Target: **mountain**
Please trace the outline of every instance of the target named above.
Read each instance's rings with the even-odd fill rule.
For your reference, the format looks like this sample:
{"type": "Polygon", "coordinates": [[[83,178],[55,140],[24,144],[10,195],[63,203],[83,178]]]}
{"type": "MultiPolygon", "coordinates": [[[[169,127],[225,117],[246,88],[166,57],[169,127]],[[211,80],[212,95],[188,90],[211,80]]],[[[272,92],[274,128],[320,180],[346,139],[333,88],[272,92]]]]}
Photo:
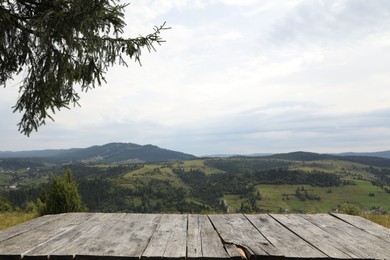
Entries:
{"type": "Polygon", "coordinates": [[[306,152],[298,151],[300,152],[295,152],[271,155],[265,158],[273,158],[286,160],[297,161],[306,161],[329,160],[333,160],[346,161],[358,163],[369,166],[384,167],[390,167],[390,158],[377,157],[373,156],[363,155],[343,155],[321,154],[306,152]]]}
{"type": "Polygon", "coordinates": [[[309,152],[298,151],[296,152],[276,154],[274,154],[267,157],[272,158],[290,160],[311,161],[320,160],[334,159],[336,158],[337,159],[338,157],[334,155],[322,154],[315,153],[309,152]]]}
{"type": "Polygon", "coordinates": [[[55,163],[86,162],[113,163],[140,162],[151,162],[174,161],[188,160],[196,158],[195,156],[189,154],[160,148],[153,145],[140,145],[129,143],[111,143],[100,146],[94,146],[86,148],[58,149],[30,151],[10,152],[0,152],[0,158],[40,158],[55,163]]]}
{"type": "Polygon", "coordinates": [[[362,156],[377,157],[390,159],[390,151],[382,151],[380,152],[368,152],[358,153],[352,152],[342,153],[339,155],[348,156],[362,156]]]}
{"type": "Polygon", "coordinates": [[[273,155],[270,153],[255,153],[251,154],[215,154],[205,155],[201,157],[208,158],[222,158],[239,157],[261,157],[273,155]]]}

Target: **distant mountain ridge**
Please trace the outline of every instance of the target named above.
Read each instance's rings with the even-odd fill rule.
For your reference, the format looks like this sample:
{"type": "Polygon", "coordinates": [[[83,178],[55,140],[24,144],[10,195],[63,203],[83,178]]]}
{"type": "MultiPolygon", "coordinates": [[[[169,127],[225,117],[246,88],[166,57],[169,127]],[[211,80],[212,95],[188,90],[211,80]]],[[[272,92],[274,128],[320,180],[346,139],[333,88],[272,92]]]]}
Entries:
{"type": "Polygon", "coordinates": [[[197,158],[193,155],[184,153],[161,148],[153,145],[141,145],[130,143],[110,143],[100,146],[97,145],[86,148],[54,149],[30,151],[10,152],[0,152],[0,158],[43,158],[55,163],[86,162],[117,163],[136,162],[154,162],[187,160],[197,158]]]}
{"type": "Polygon", "coordinates": [[[333,159],[337,156],[354,157],[374,157],[381,158],[390,159],[390,151],[370,152],[363,152],[359,153],[357,152],[335,153],[323,154],[310,152],[300,151],[294,151],[296,152],[280,153],[273,154],[271,153],[265,153],[243,154],[216,154],[206,155],[202,157],[211,157],[209,158],[218,157],[222,158],[237,157],[273,157],[282,159],[284,158],[302,160],[310,160],[333,159]]]}
{"type": "Polygon", "coordinates": [[[390,151],[382,151],[378,152],[364,152],[360,153],[352,152],[342,153],[339,155],[348,156],[364,156],[375,157],[386,158],[390,159],[390,151]]]}
{"type": "MultiPolygon", "coordinates": [[[[141,145],[130,143],[109,143],[104,145],[97,145],[86,148],[56,149],[11,152],[5,151],[0,151],[0,159],[10,158],[27,159],[37,159],[54,163],[92,162],[99,163],[117,163],[148,162],[180,161],[187,160],[196,159],[197,157],[193,155],[161,148],[154,145],[141,145]]],[[[368,165],[390,167],[390,151],[363,153],[357,153],[323,154],[308,152],[297,151],[288,153],[272,154],[228,155],[228,154],[210,155],[206,157],[265,157],[290,160],[300,160],[305,161],[342,159],[354,162],[359,162],[368,165]]]]}
{"type": "Polygon", "coordinates": [[[263,157],[272,155],[272,153],[255,153],[251,154],[213,154],[201,156],[206,158],[208,157],[211,158],[222,158],[239,157],[263,157]]]}
{"type": "Polygon", "coordinates": [[[344,155],[338,154],[340,155],[330,154],[320,154],[309,152],[305,152],[299,151],[295,152],[271,155],[265,158],[272,158],[288,160],[299,161],[306,161],[329,160],[342,160],[347,161],[354,162],[370,166],[385,167],[390,167],[390,158],[377,157],[373,156],[357,155],[344,155]]]}

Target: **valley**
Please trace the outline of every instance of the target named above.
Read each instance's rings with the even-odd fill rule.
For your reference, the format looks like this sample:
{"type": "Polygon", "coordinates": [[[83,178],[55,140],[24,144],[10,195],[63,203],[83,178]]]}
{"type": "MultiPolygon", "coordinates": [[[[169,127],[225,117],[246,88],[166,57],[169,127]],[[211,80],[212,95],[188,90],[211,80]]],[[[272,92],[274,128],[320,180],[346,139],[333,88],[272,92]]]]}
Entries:
{"type": "Polygon", "coordinates": [[[140,212],[147,213],[160,212],[201,213],[234,213],[238,212],[255,213],[315,213],[335,211],[356,211],[382,214],[390,212],[390,159],[371,157],[320,155],[309,153],[292,153],[288,154],[257,157],[205,158],[177,161],[130,163],[108,163],[80,162],[69,164],[56,164],[41,158],[0,159],[0,196],[6,198],[14,208],[25,209],[41,197],[52,175],[62,175],[66,168],[71,171],[78,185],[79,192],[86,207],[93,212],[140,212]]]}

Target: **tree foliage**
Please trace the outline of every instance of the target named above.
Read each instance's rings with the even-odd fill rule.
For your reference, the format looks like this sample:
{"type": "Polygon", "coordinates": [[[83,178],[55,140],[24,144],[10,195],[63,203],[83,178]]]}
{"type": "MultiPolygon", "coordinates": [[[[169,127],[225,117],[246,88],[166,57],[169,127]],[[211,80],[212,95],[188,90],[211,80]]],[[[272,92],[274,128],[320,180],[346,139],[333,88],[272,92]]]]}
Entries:
{"type": "Polygon", "coordinates": [[[54,176],[52,180],[49,188],[47,192],[47,197],[44,202],[43,208],[41,214],[56,214],[70,212],[78,212],[86,210],[83,205],[79,194],[77,189],[77,185],[72,176],[71,172],[69,170],[65,172],[63,177],[54,176]]]}
{"type": "Polygon", "coordinates": [[[1,0],[0,5],[0,85],[5,85],[16,74],[23,72],[25,76],[19,90],[20,96],[14,108],[14,112],[22,112],[22,118],[18,125],[20,131],[28,136],[33,130],[37,131],[38,127],[45,123],[46,118],[54,119],[49,113],[54,113],[62,108],[68,108],[70,104],[78,105],[79,95],[74,86],[80,86],[82,92],[101,84],[105,79],[104,75],[108,68],[116,63],[127,65],[124,59],[127,56],[139,62],[142,48],[154,49],[153,44],[162,42],[160,35],[161,30],[166,29],[165,24],[154,28],[153,32],[145,37],[141,37],[125,39],[121,37],[125,26],[124,15],[124,9],[128,4],[120,4],[115,0],[1,0]]]}
{"type": "Polygon", "coordinates": [[[7,212],[12,210],[12,207],[10,203],[6,198],[2,197],[0,197],[0,212],[7,212]]]}

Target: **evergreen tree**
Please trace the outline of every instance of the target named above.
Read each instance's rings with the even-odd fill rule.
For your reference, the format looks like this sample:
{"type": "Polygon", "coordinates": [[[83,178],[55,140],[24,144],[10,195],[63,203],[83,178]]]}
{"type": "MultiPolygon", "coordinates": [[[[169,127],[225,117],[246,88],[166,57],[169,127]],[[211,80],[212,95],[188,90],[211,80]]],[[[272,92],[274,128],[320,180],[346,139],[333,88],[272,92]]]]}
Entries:
{"type": "Polygon", "coordinates": [[[54,214],[70,212],[77,212],[84,211],[86,207],[84,207],[77,189],[77,183],[73,180],[71,172],[67,169],[63,177],[59,177],[55,176],[52,178],[50,186],[47,192],[47,197],[44,202],[44,206],[42,210],[41,214],[54,214]]]}
{"type": "Polygon", "coordinates": [[[160,35],[161,30],[166,29],[164,24],[155,28],[153,33],[143,37],[124,39],[121,35],[125,26],[124,15],[124,8],[129,4],[118,4],[116,0],[0,0],[0,86],[6,86],[6,82],[11,79],[14,75],[24,71],[25,77],[20,87],[20,96],[13,110],[23,113],[22,118],[18,125],[20,131],[28,136],[33,130],[37,131],[38,127],[45,123],[46,118],[54,119],[49,113],[54,113],[62,108],[68,108],[69,104],[78,104],[79,96],[74,86],[79,85],[83,92],[100,84],[105,81],[104,74],[108,68],[117,63],[127,65],[123,57],[127,56],[139,62],[142,48],[154,49],[153,44],[162,42],[160,35]]]}

